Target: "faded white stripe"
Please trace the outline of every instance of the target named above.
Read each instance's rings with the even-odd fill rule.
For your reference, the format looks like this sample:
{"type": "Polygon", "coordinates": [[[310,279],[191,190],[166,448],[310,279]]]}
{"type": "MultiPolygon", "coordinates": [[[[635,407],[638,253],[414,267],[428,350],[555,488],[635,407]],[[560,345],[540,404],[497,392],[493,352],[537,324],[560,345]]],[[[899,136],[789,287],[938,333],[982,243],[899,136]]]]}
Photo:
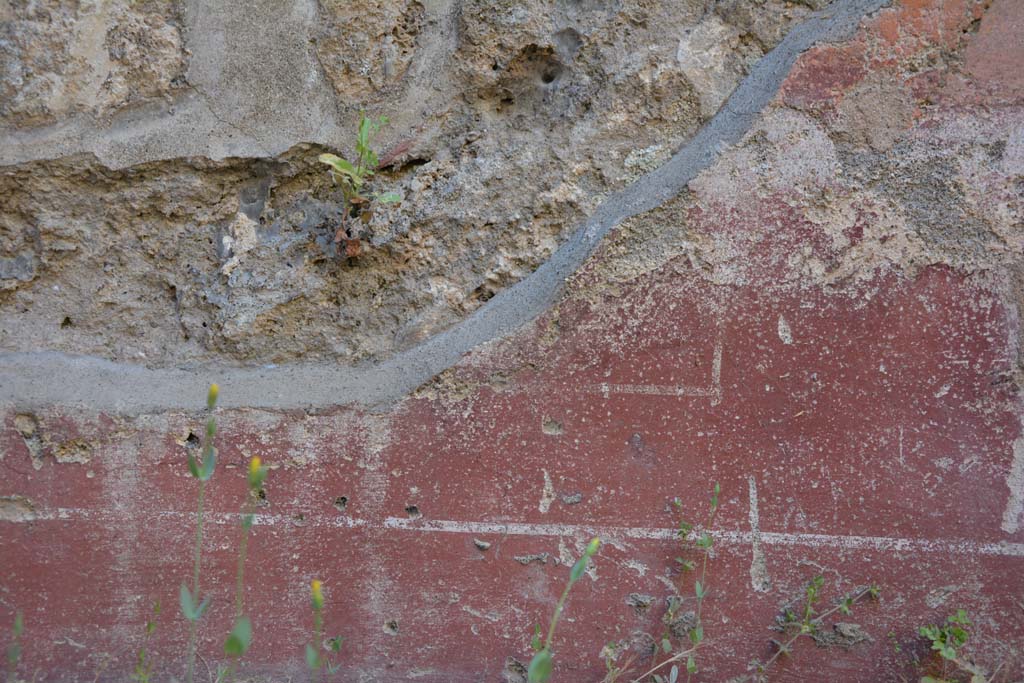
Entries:
{"type": "MultiPolygon", "coordinates": [[[[288,515],[256,514],[254,524],[264,526],[286,525],[320,527],[386,529],[418,533],[487,534],[538,537],[582,537],[599,536],[604,539],[671,540],[676,539],[676,530],[671,528],[588,525],[417,519],[386,517],[381,520],[363,519],[341,514],[300,520],[288,515]]],[[[923,539],[876,536],[767,532],[758,531],[756,540],[763,546],[797,546],[853,550],[1018,557],[1024,558],[1024,543],[987,543],[964,539],[923,539]]],[[[31,514],[4,520],[13,523],[30,523],[34,521],[66,520],[116,521],[119,516],[115,511],[72,508],[58,508],[51,510],[33,510],[31,514]]],[[[714,530],[713,535],[717,543],[729,545],[752,545],[756,535],[749,531],[733,530],[714,530]]],[[[208,513],[206,517],[209,522],[219,524],[236,524],[239,518],[238,514],[208,513]]],[[[159,518],[188,519],[195,516],[191,513],[172,511],[153,512],[159,518]]]]}

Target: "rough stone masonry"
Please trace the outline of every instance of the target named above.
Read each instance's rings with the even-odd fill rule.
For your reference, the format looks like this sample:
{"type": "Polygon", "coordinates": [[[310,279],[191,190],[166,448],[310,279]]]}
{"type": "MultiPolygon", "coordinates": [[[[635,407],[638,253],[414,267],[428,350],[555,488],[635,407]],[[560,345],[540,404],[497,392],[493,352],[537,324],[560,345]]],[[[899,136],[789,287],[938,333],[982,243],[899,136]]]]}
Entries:
{"type": "Polygon", "coordinates": [[[303,680],[310,628],[308,581],[324,580],[326,631],[345,636],[336,681],[524,682],[533,625],[547,622],[572,564],[595,533],[605,542],[589,574],[575,588],[554,644],[557,682],[601,682],[603,645],[620,642],[638,675],[651,666],[669,602],[693,603],[692,576],[679,573],[678,515],[700,519],[715,481],[723,489],[708,577],[698,681],[750,681],[749,661],[771,657],[782,612],[799,604],[808,581],[821,574],[824,610],[849,591],[874,583],[882,593],[769,669],[769,680],[912,681],[942,672],[918,628],[965,608],[973,619],[968,654],[998,682],[1024,679],[1024,189],[1024,3],[1014,0],[256,0],[6,0],[0,11],[0,633],[22,612],[26,627],[17,677],[43,681],[122,681],[132,671],[155,600],[164,606],[149,647],[160,681],[182,676],[187,628],[176,608],[178,585],[190,575],[196,489],[184,463],[202,431],[205,386],[221,384],[219,467],[209,487],[204,583],[213,600],[200,630],[200,654],[214,671],[233,618],[233,584],[246,463],[258,455],[270,469],[250,543],[246,600],[256,635],[240,671],[251,681],[303,680]],[[403,196],[363,225],[359,256],[346,259],[333,239],[343,213],[341,193],[315,159],[325,151],[351,156],[360,111],[390,118],[376,142],[383,163],[373,183],[403,196]]]}

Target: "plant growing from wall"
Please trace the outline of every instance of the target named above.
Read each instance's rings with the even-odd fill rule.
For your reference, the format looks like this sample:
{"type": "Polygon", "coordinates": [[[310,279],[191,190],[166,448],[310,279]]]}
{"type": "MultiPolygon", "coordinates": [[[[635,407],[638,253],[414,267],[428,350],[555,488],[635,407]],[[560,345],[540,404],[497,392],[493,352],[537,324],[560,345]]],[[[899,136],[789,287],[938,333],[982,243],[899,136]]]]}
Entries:
{"type": "Polygon", "coordinates": [[[802,608],[797,611],[786,609],[781,618],[781,629],[788,638],[784,640],[772,640],[775,650],[771,657],[763,663],[756,660],[750,664],[755,671],[754,680],[759,681],[767,680],[766,671],[783,656],[792,656],[794,645],[799,638],[806,637],[812,638],[819,633],[825,620],[837,612],[846,615],[852,614],[853,606],[864,598],[877,599],[880,593],[879,588],[875,585],[859,588],[842,596],[837,603],[824,612],[818,613],[815,606],[820,602],[820,592],[824,584],[824,577],[820,575],[814,577],[806,587],[802,608]]]}
{"type": "Polygon", "coordinates": [[[537,627],[531,644],[535,652],[528,668],[528,683],[547,683],[551,678],[553,666],[553,654],[551,648],[553,636],[571,588],[583,576],[588,563],[598,550],[600,543],[600,539],[595,537],[590,541],[583,554],[574,565],[571,570],[569,580],[555,608],[548,630],[546,639],[541,644],[539,627],[537,627]]]}
{"type": "Polygon", "coordinates": [[[330,674],[336,673],[340,666],[334,664],[330,657],[323,654],[325,647],[332,654],[337,654],[340,650],[343,640],[341,636],[332,637],[325,642],[323,636],[323,618],[324,598],[322,590],[322,582],[315,578],[311,583],[311,604],[313,615],[313,641],[305,645],[305,658],[307,666],[311,673],[311,679],[315,681],[318,675],[322,681],[325,673],[330,674]]]}
{"type": "Polygon", "coordinates": [[[149,642],[156,629],[158,620],[161,610],[161,603],[158,601],[154,604],[152,617],[146,622],[144,640],[138,651],[134,670],[131,676],[132,680],[138,683],[150,683],[153,673],[154,664],[148,649],[149,642]]]}
{"type": "MultiPolygon", "coordinates": [[[[685,549],[695,548],[701,555],[699,572],[694,581],[693,591],[695,608],[692,613],[682,614],[683,600],[677,597],[671,598],[663,622],[666,627],[659,642],[658,650],[667,657],[633,680],[633,683],[652,679],[657,683],[675,683],[680,675],[680,664],[685,660],[686,681],[690,680],[699,671],[697,653],[705,639],[703,616],[703,607],[705,599],[709,593],[708,566],[714,540],[711,533],[719,506],[720,486],[716,481],[711,495],[707,519],[696,538],[691,540],[695,526],[684,519],[679,520],[676,534],[685,549]],[[673,644],[673,638],[680,624],[685,624],[685,639],[673,644]]],[[[693,560],[678,556],[675,561],[679,566],[683,576],[697,571],[697,565],[693,560]]],[[[682,509],[682,500],[677,498],[672,502],[677,509],[682,509]]]]}
{"type": "Polygon", "coordinates": [[[191,475],[198,480],[196,537],[193,555],[193,573],[191,589],[183,582],[179,591],[180,608],[189,625],[189,635],[186,670],[186,681],[193,683],[196,652],[196,639],[198,623],[209,605],[209,598],[200,599],[200,583],[205,485],[212,476],[216,465],[216,451],[214,444],[216,433],[216,422],[214,412],[219,392],[219,386],[213,383],[208,390],[207,403],[208,417],[202,447],[202,459],[198,462],[191,450],[188,455],[188,468],[191,475]]]}
{"type": "Polygon", "coordinates": [[[987,671],[973,662],[962,652],[969,639],[972,623],[965,610],[959,609],[955,614],[947,617],[944,624],[923,626],[919,630],[919,634],[931,642],[931,649],[937,653],[942,661],[941,677],[925,676],[921,679],[921,683],[955,683],[948,678],[948,665],[953,665],[958,673],[969,674],[971,683],[988,683],[994,676],[990,677],[987,671]]]}
{"type": "Polygon", "coordinates": [[[379,163],[378,156],[371,146],[373,139],[388,119],[383,116],[373,120],[361,112],[355,146],[356,155],[353,162],[328,152],[319,156],[319,162],[329,165],[331,177],[341,189],[343,197],[342,218],[334,238],[336,245],[345,242],[345,255],[350,258],[360,254],[359,223],[367,224],[372,217],[375,204],[397,203],[402,199],[396,192],[367,192],[367,183],[374,175],[379,163]]]}
{"type": "Polygon", "coordinates": [[[6,654],[7,658],[8,674],[7,679],[9,683],[15,683],[17,679],[17,670],[21,655],[22,650],[21,645],[21,638],[24,632],[24,619],[21,612],[17,612],[13,624],[11,631],[11,641],[8,646],[6,654]]]}
{"type": "Polygon", "coordinates": [[[250,459],[247,477],[247,496],[242,512],[242,527],[236,576],[235,597],[235,620],[234,625],[224,644],[224,652],[232,660],[220,678],[226,681],[232,680],[239,661],[249,649],[252,639],[252,626],[250,618],[244,614],[244,576],[249,536],[255,517],[255,507],[268,472],[268,468],[262,464],[262,460],[257,455],[250,459]]]}

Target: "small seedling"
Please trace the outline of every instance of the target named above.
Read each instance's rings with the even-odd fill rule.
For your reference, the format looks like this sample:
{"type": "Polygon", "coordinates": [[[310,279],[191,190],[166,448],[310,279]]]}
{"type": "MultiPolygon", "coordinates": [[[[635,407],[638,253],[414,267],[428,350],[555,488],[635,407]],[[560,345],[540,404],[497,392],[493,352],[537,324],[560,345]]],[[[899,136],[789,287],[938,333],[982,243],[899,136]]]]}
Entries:
{"type": "Polygon", "coordinates": [[[547,683],[551,678],[553,666],[553,656],[551,648],[552,641],[555,630],[571,588],[583,575],[590,560],[596,553],[600,544],[600,539],[595,537],[589,543],[583,554],[571,569],[569,580],[556,606],[548,631],[546,638],[542,644],[540,640],[540,627],[536,626],[531,644],[535,652],[528,668],[528,683],[547,683]]]}
{"type": "MultiPolygon", "coordinates": [[[[674,644],[672,626],[680,616],[683,600],[677,597],[671,598],[663,622],[666,628],[660,640],[660,652],[668,656],[633,681],[637,683],[652,676],[656,683],[674,682],[679,676],[679,664],[684,662],[688,681],[699,671],[696,651],[706,641],[702,617],[704,601],[709,593],[708,574],[708,565],[714,541],[710,531],[713,527],[719,506],[720,486],[716,481],[713,488],[707,519],[697,538],[690,540],[695,527],[681,518],[678,524],[677,537],[686,549],[695,548],[701,553],[699,576],[695,579],[693,588],[695,607],[692,616],[692,622],[686,632],[686,639],[674,644]],[[669,666],[667,675],[659,672],[669,666]]],[[[676,557],[676,563],[684,576],[697,570],[697,562],[683,557],[676,557]]],[[[677,509],[682,507],[682,501],[677,498],[672,502],[677,509]]]]}
{"type": "Polygon", "coordinates": [[[606,673],[604,678],[601,683],[616,683],[620,678],[628,673],[631,669],[636,656],[631,654],[625,658],[621,665],[618,660],[623,653],[629,649],[629,643],[625,641],[614,642],[613,641],[604,646],[601,651],[600,656],[604,662],[606,667],[606,673]]]}
{"type": "Polygon", "coordinates": [[[329,656],[325,657],[322,652],[326,648],[331,654],[339,654],[343,640],[341,636],[332,637],[325,642],[323,638],[323,616],[324,598],[322,590],[322,582],[314,579],[311,583],[311,604],[314,618],[313,641],[305,645],[305,659],[311,674],[311,679],[315,681],[318,673],[322,681],[325,672],[330,675],[337,672],[340,666],[333,663],[329,656]]]}
{"type": "Polygon", "coordinates": [[[21,645],[21,637],[24,632],[24,621],[22,613],[18,612],[15,617],[11,632],[11,641],[7,649],[8,679],[9,683],[16,683],[17,679],[17,669],[21,655],[22,650],[21,645]]]}
{"type": "Polygon", "coordinates": [[[378,157],[371,146],[372,140],[387,121],[383,116],[375,120],[361,113],[355,147],[356,155],[354,162],[333,154],[326,153],[319,156],[319,162],[329,165],[331,178],[341,187],[343,198],[342,220],[334,238],[335,243],[345,242],[345,255],[351,258],[360,255],[359,221],[364,224],[371,220],[375,204],[397,203],[402,199],[396,192],[366,192],[366,185],[375,173],[379,163],[378,157]]]}
{"type": "Polygon", "coordinates": [[[138,652],[135,667],[131,679],[139,683],[151,683],[153,672],[153,663],[152,658],[147,648],[150,640],[157,627],[157,621],[159,617],[161,609],[161,603],[158,601],[154,604],[152,617],[145,623],[145,634],[143,643],[138,652]]]}
{"type": "Polygon", "coordinates": [[[965,656],[962,651],[970,637],[969,628],[973,625],[965,610],[959,609],[956,614],[947,617],[944,626],[932,625],[920,627],[919,632],[921,636],[931,641],[931,649],[938,653],[942,660],[943,669],[941,677],[925,676],[921,679],[921,683],[955,683],[946,678],[947,663],[952,663],[961,672],[971,674],[970,683],[988,683],[990,678],[988,673],[965,656]]]}
{"type": "Polygon", "coordinates": [[[202,449],[202,461],[198,462],[191,450],[188,455],[188,468],[191,475],[199,481],[198,494],[196,535],[193,556],[194,564],[192,586],[191,590],[184,582],[180,585],[179,597],[180,607],[183,615],[189,623],[189,637],[186,670],[186,682],[193,683],[196,654],[196,645],[197,625],[209,605],[209,598],[200,599],[200,578],[203,530],[205,484],[212,477],[216,463],[216,451],[214,444],[216,433],[216,421],[213,415],[219,393],[219,386],[213,383],[208,390],[207,403],[208,417],[202,449]]]}
{"type": "Polygon", "coordinates": [[[758,680],[765,680],[763,675],[781,656],[792,656],[793,646],[798,639],[805,636],[813,638],[819,631],[824,620],[837,612],[846,615],[852,614],[853,606],[864,598],[877,599],[880,593],[879,588],[873,585],[855,590],[845,595],[831,608],[819,614],[814,607],[820,602],[820,592],[824,584],[824,577],[819,575],[814,577],[805,589],[805,595],[803,607],[799,614],[787,608],[783,613],[781,626],[784,633],[790,636],[786,641],[772,640],[775,650],[774,654],[765,662],[754,661],[750,665],[759,673],[758,680]]]}

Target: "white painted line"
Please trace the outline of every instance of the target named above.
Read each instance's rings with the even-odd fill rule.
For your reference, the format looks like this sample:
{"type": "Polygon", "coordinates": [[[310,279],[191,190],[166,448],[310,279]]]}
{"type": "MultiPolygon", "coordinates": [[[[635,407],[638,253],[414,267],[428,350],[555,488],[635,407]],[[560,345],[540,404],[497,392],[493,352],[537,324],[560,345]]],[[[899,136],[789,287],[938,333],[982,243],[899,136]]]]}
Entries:
{"type": "MultiPolygon", "coordinates": [[[[389,517],[379,520],[357,518],[346,515],[299,519],[289,515],[257,514],[253,522],[259,526],[277,526],[357,528],[404,531],[416,533],[445,533],[475,535],[493,534],[510,536],[587,538],[599,535],[602,539],[671,540],[676,539],[676,528],[629,527],[590,525],[416,519],[389,517]]],[[[1024,543],[999,542],[989,543],[963,539],[922,539],[876,536],[768,532],[758,531],[757,541],[766,546],[798,546],[847,550],[930,553],[1016,557],[1024,559],[1024,543]]],[[[25,524],[41,521],[87,520],[101,522],[123,521],[124,513],[111,510],[94,510],[75,508],[58,508],[53,510],[33,510],[30,515],[0,521],[25,524]]],[[[728,545],[752,545],[756,535],[750,531],[729,530],[712,530],[716,543],[728,545]]],[[[238,524],[240,514],[207,513],[206,520],[216,524],[238,524]]],[[[153,512],[160,518],[191,520],[195,514],[173,511],[153,512]]]]}
{"type": "Polygon", "coordinates": [[[720,339],[713,349],[711,373],[711,386],[707,387],[676,385],[640,384],[626,383],[601,383],[587,386],[586,391],[600,394],[607,399],[613,394],[651,395],[683,397],[711,397],[711,405],[716,405],[720,403],[722,398],[721,375],[722,358],[723,352],[720,339]]]}
{"type": "Polygon", "coordinates": [[[675,396],[714,397],[718,393],[715,389],[681,386],[659,385],[619,384],[602,383],[594,386],[590,389],[597,393],[601,393],[606,398],[611,394],[629,394],[675,396]]]}
{"type": "MultiPolygon", "coordinates": [[[[913,539],[893,537],[760,532],[758,539],[762,545],[801,546],[858,550],[883,550],[887,551],[993,555],[1024,558],[1024,543],[987,543],[958,539],[913,539]]],[[[497,534],[518,536],[587,537],[596,535],[607,539],[626,538],[645,540],[675,540],[677,531],[672,528],[656,528],[489,522],[410,519],[389,516],[383,523],[384,528],[432,533],[497,534]]],[[[716,542],[735,545],[748,545],[754,542],[755,534],[745,531],[716,530],[711,532],[716,542]]],[[[690,534],[696,539],[696,531],[690,534]]]]}

